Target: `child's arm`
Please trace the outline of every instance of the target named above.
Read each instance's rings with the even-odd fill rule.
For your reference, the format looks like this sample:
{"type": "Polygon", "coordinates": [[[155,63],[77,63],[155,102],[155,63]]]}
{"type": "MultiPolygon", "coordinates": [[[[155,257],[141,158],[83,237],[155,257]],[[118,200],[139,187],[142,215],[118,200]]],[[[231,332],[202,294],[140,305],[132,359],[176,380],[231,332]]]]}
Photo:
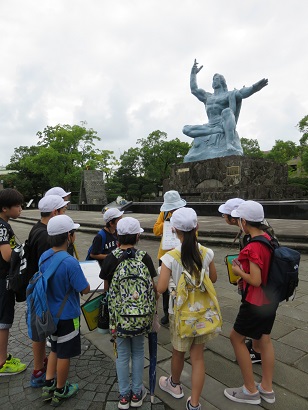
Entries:
{"type": "Polygon", "coordinates": [[[163,232],[164,218],[164,212],[160,212],[160,213],[155,223],[153,228],[153,232],[155,236],[162,236],[163,232]]]}
{"type": "Polygon", "coordinates": [[[4,244],[0,246],[0,252],[2,256],[2,257],[6,262],[10,262],[12,250],[9,244],[4,244]]]}
{"type": "Polygon", "coordinates": [[[90,285],[88,285],[85,289],[80,292],[82,295],[87,294],[90,292],[90,285]]]}
{"type": "Polygon", "coordinates": [[[261,271],[260,267],[256,264],[250,261],[249,260],[250,268],[250,273],[247,273],[243,271],[241,267],[235,264],[232,267],[233,272],[237,275],[241,277],[243,279],[249,284],[255,287],[259,287],[260,286],[262,282],[261,275],[261,271]]]}
{"type": "Polygon", "coordinates": [[[167,268],[165,264],[163,263],[162,263],[159,277],[157,287],[157,292],[161,294],[165,292],[168,288],[168,286],[171,274],[171,269],[167,268]]]}
{"type": "Polygon", "coordinates": [[[214,283],[217,281],[217,273],[216,268],[214,262],[215,261],[212,261],[209,266],[209,277],[213,284],[214,283]]]}

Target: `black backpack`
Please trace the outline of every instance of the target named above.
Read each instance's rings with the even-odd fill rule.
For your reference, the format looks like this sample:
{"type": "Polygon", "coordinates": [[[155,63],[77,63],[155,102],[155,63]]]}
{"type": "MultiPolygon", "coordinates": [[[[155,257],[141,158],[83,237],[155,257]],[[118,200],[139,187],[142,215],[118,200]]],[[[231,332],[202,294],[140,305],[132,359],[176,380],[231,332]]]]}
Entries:
{"type": "Polygon", "coordinates": [[[266,237],[262,236],[257,236],[251,239],[249,243],[254,242],[259,242],[268,246],[272,251],[271,261],[268,276],[267,284],[262,286],[263,290],[270,301],[277,303],[284,301],[288,301],[294,294],[299,282],[299,265],[301,256],[299,252],[293,249],[283,246],[279,246],[278,242],[273,237],[270,241],[266,237]]]}

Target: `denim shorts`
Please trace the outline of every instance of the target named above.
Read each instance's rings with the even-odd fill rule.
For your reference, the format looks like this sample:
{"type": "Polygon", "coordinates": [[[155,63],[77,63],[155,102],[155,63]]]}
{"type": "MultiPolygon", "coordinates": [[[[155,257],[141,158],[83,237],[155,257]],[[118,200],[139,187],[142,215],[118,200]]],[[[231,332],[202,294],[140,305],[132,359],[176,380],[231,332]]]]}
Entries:
{"type": "Polygon", "coordinates": [[[11,328],[14,320],[15,295],[13,291],[7,289],[6,287],[7,283],[6,279],[1,278],[0,281],[0,329],[7,329],[11,328]]]}

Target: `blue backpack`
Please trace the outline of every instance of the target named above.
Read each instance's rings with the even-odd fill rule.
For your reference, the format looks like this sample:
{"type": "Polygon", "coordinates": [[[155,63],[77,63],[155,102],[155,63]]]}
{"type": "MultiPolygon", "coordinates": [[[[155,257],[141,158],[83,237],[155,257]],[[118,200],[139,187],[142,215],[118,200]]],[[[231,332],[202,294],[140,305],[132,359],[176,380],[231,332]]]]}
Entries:
{"type": "MultiPolygon", "coordinates": [[[[70,291],[66,294],[64,299],[56,316],[52,315],[49,309],[47,295],[49,280],[52,277],[63,260],[71,256],[63,250],[52,255],[53,258],[51,263],[44,273],[39,270],[31,279],[27,287],[26,296],[27,309],[26,314],[26,318],[28,330],[28,334],[31,340],[36,341],[42,341],[55,332],[61,315],[69,295],[70,291]]],[[[39,267],[41,266],[42,262],[40,259],[39,263],[39,267]]]]}
{"type": "MultiPolygon", "coordinates": [[[[101,253],[103,253],[105,249],[106,239],[106,233],[104,229],[101,229],[98,233],[102,238],[102,244],[101,253]]],[[[92,244],[88,250],[86,258],[86,260],[92,260],[92,258],[90,256],[91,252],[92,254],[93,242],[92,244]]]]}
{"type": "Polygon", "coordinates": [[[288,301],[290,297],[292,297],[299,282],[299,265],[301,256],[299,252],[293,249],[279,245],[277,241],[273,238],[269,240],[263,236],[257,236],[252,238],[249,243],[254,242],[259,242],[268,246],[272,251],[270,266],[268,276],[267,285],[261,285],[267,297],[273,302],[278,303],[285,300],[288,301]]]}

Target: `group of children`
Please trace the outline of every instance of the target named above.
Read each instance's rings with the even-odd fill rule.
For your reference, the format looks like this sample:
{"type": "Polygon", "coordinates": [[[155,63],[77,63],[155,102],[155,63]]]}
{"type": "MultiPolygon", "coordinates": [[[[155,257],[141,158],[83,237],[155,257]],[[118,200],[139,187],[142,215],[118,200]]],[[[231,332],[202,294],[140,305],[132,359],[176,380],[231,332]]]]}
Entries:
{"type": "MultiPolygon", "coordinates": [[[[276,313],[277,305],[268,300],[261,286],[266,284],[271,256],[271,250],[260,242],[250,242],[250,238],[261,235],[270,238],[264,230],[264,214],[262,205],[254,201],[229,200],[219,209],[228,224],[238,225],[246,242],[233,266],[234,273],[239,276],[243,291],[242,302],[230,338],[244,381],[243,387],[225,389],[224,394],[230,400],[241,403],[260,404],[261,398],[270,403],[275,403],[275,395],[272,389],[274,361],[274,352],[270,336],[276,313]],[[258,384],[254,382],[250,348],[262,356],[262,381],[258,384]],[[252,339],[253,346],[246,345],[246,338],[252,339]]],[[[196,212],[188,207],[177,191],[167,191],[164,196],[164,203],[154,229],[155,235],[161,235],[164,221],[169,220],[180,244],[176,247],[180,254],[180,262],[169,251],[159,252],[161,269],[157,284],[153,280],[157,273],[149,254],[144,253],[139,263],[146,267],[157,300],[161,294],[167,295],[164,304],[164,323],[169,323],[171,341],[173,348],[170,375],[160,377],[159,387],[176,398],[182,398],[184,394],[181,381],[185,352],[189,352],[192,364],[191,385],[191,395],[185,404],[188,410],[201,409],[200,398],[205,379],[204,356],[205,337],[197,335],[181,339],[174,317],[173,303],[175,295],[167,291],[176,288],[184,268],[200,281],[200,274],[203,269],[213,283],[218,279],[214,261],[214,252],[208,248],[203,254],[198,239],[198,224],[196,212]]],[[[64,296],[70,288],[69,300],[61,315],[56,333],[51,336],[51,351],[46,364],[43,340],[33,340],[34,357],[39,358],[35,369],[39,383],[35,383],[35,373],[31,379],[33,387],[43,387],[42,400],[51,400],[55,407],[78,392],[78,385],[67,383],[70,358],[80,354],[80,310],[79,293],[88,293],[90,289],[79,264],[72,256],[62,262],[52,279],[51,286],[52,291],[48,298],[51,312],[55,315],[64,296]]],[[[0,191],[0,375],[15,374],[25,370],[26,366],[7,353],[9,329],[13,324],[15,295],[5,287],[11,251],[14,246],[14,234],[8,222],[10,218],[16,219],[20,214],[23,199],[20,193],[12,189],[0,191]]],[[[116,209],[108,209],[104,215],[106,226],[104,235],[96,235],[90,257],[102,262],[100,277],[105,280],[105,288],[114,292],[112,278],[122,259],[136,257],[136,248],[142,228],[136,219],[129,217],[122,218],[123,213],[116,209]],[[122,253],[119,260],[116,252],[122,253]]],[[[147,393],[142,381],[144,362],[144,333],[129,337],[117,336],[116,314],[110,314],[110,328],[117,341],[117,355],[116,364],[120,395],[118,408],[140,407],[147,393]],[[129,365],[132,360],[132,383],[129,379],[129,365]]],[[[56,203],[43,198],[40,206],[42,218],[38,225],[44,224],[42,231],[48,238],[48,249],[40,255],[38,263],[42,272],[46,271],[56,252],[65,251],[75,242],[75,232],[78,227],[67,215],[55,214],[56,203]]],[[[139,295],[136,289],[129,297],[137,300],[139,295]]]]}

